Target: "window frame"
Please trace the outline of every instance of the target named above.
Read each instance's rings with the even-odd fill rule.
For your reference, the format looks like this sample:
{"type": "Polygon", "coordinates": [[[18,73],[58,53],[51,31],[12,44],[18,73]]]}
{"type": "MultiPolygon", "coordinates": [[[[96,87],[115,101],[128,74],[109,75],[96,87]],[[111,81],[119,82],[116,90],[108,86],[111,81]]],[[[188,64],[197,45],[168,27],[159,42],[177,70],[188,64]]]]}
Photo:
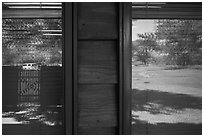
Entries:
{"type": "MultiPolygon", "coordinates": [[[[120,103],[119,126],[120,134],[131,135],[132,135],[132,113],[131,115],[132,107],[132,100],[131,102],[132,97],[131,93],[132,89],[132,20],[135,19],[193,19],[202,20],[202,4],[200,1],[201,7],[200,5],[196,8],[192,6],[190,11],[182,9],[175,11],[174,10],[174,6],[170,11],[166,12],[164,8],[164,10],[156,10],[157,14],[147,15],[147,13],[151,13],[151,10],[141,10],[139,15],[137,17],[137,13],[132,7],[132,3],[123,3],[121,7],[123,8],[120,12],[120,18],[122,18],[120,21],[120,49],[119,53],[120,57],[120,67],[119,65],[120,71],[119,77],[120,97],[120,103]],[[177,15],[174,13],[178,12],[179,14],[177,15]]],[[[168,2],[171,4],[190,4],[186,2],[181,3],[181,2],[174,3],[168,2]]],[[[197,3],[195,2],[190,2],[193,3],[197,3]]]]}
{"type": "Polygon", "coordinates": [[[132,24],[132,3],[128,2],[122,2],[124,3],[120,3],[119,8],[119,134],[122,135],[130,135],[131,133],[131,83],[132,74],[131,65],[131,49],[132,27],[131,22],[132,24]]]}
{"type": "Polygon", "coordinates": [[[69,2],[63,2],[62,5],[62,19],[63,25],[62,29],[63,47],[63,72],[64,78],[63,76],[64,88],[64,102],[63,106],[64,114],[63,118],[64,124],[63,123],[64,134],[67,135],[71,135],[75,132],[73,130],[74,128],[73,123],[75,123],[74,115],[73,112],[75,107],[72,105],[74,105],[73,101],[75,100],[74,95],[74,82],[75,84],[74,76],[76,72],[74,72],[74,52],[73,54],[74,46],[74,40],[73,33],[75,29],[73,29],[73,3],[69,2]]]}
{"type": "MultiPolygon", "coordinates": [[[[77,16],[73,14],[76,14],[73,10],[74,5],[73,2],[62,2],[61,16],[62,22],[62,54],[63,82],[63,101],[62,106],[63,104],[62,110],[63,108],[62,125],[62,134],[65,135],[73,135],[74,133],[74,128],[73,128],[77,117],[76,116],[73,112],[75,112],[74,107],[76,110],[76,103],[72,102],[75,101],[76,97],[74,93],[74,83],[76,83],[76,79],[73,78],[76,77],[76,72],[77,74],[76,67],[74,61],[75,59],[76,61],[76,56],[74,48],[73,48],[76,43],[74,45],[74,39],[73,35],[76,31],[76,25],[72,22],[76,21],[72,18],[77,16]]],[[[4,15],[2,10],[2,19],[44,19],[44,17],[42,17],[39,13],[39,16],[28,17],[24,16],[20,17],[17,15],[13,17],[6,17],[6,13],[4,15]]],[[[53,16],[45,17],[47,19],[56,19],[60,18],[56,15],[53,16]]],[[[35,13],[37,15],[36,13],[41,12],[37,10],[36,9],[35,13]]]]}

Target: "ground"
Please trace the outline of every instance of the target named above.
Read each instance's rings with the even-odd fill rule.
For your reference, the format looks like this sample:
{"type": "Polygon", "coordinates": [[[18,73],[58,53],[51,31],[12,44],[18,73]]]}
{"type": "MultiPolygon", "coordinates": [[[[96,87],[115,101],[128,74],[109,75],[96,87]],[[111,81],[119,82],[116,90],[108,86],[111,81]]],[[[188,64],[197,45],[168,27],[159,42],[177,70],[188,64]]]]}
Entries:
{"type": "Polygon", "coordinates": [[[132,114],[133,134],[201,134],[202,128],[202,71],[201,67],[188,67],[181,69],[175,69],[171,66],[162,66],[150,65],[146,66],[142,65],[132,66],[132,114]]]}

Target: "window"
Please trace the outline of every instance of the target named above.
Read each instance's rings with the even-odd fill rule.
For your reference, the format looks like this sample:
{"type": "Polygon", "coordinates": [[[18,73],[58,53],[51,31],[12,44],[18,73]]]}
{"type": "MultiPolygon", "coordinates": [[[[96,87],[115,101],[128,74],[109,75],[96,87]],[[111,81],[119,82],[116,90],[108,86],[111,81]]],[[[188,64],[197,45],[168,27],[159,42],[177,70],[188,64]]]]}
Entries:
{"type": "Polygon", "coordinates": [[[63,119],[64,117],[64,93],[63,70],[63,49],[62,26],[62,3],[11,3],[3,2],[2,37],[2,51],[3,79],[2,86],[3,88],[2,92],[3,105],[2,118],[3,134],[64,134],[63,124],[64,125],[63,119]]]}
{"type": "MultiPolygon", "coordinates": [[[[181,8],[175,15],[173,9],[177,10],[178,6],[189,7],[188,3],[183,5],[175,4],[173,8],[173,3],[133,3],[132,37],[132,115],[132,134],[146,134],[150,135],[155,134],[163,134],[167,135],[172,134],[202,134],[202,21],[189,16],[193,14],[186,14],[181,8]],[[151,14],[155,14],[155,16],[151,16],[151,14]],[[167,8],[169,9],[167,13],[167,8]]],[[[193,6],[197,6],[194,2],[193,6]]]]}

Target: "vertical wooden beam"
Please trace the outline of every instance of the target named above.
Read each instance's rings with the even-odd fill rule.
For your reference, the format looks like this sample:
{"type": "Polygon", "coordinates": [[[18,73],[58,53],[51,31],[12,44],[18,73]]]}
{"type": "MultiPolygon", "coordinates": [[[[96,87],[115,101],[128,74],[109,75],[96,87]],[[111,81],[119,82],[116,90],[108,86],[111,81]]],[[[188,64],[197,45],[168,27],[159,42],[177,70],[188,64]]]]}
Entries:
{"type": "Polygon", "coordinates": [[[123,8],[123,77],[124,82],[123,80],[124,88],[123,86],[124,91],[123,96],[123,110],[124,120],[123,118],[124,124],[123,122],[124,127],[123,134],[131,134],[131,101],[132,83],[132,61],[131,57],[132,49],[132,11],[132,3],[124,3],[123,8]]]}
{"type": "Polygon", "coordinates": [[[73,120],[73,116],[72,112],[73,108],[73,99],[72,101],[73,92],[72,94],[73,88],[73,72],[73,63],[72,65],[73,59],[73,52],[72,54],[73,46],[72,48],[73,42],[73,36],[72,32],[73,26],[72,17],[73,13],[72,8],[72,3],[66,3],[68,2],[64,3],[63,4],[63,14],[62,18],[63,26],[62,30],[63,36],[63,64],[64,82],[64,105],[63,103],[64,113],[63,122],[64,133],[69,135],[73,134],[73,130],[72,123],[74,122],[73,120]]]}
{"type": "Polygon", "coordinates": [[[122,135],[123,133],[123,3],[119,3],[119,55],[118,53],[119,57],[119,134],[122,135]]]}
{"type": "Polygon", "coordinates": [[[78,54],[77,49],[78,49],[77,44],[78,38],[77,31],[78,21],[77,23],[78,18],[77,7],[77,3],[73,3],[73,83],[74,81],[73,86],[74,90],[72,91],[74,92],[73,95],[73,110],[72,108],[73,112],[73,133],[74,135],[78,134],[78,116],[79,118],[78,113],[78,92],[77,88],[78,84],[78,57],[77,59],[78,54]]]}
{"type": "Polygon", "coordinates": [[[121,134],[126,135],[131,134],[131,81],[132,77],[131,60],[131,39],[132,31],[131,33],[132,27],[131,29],[132,21],[131,13],[132,7],[132,3],[120,3],[119,8],[119,14],[120,12],[119,19],[119,24],[120,29],[119,33],[119,40],[120,45],[119,54],[119,87],[120,91],[119,98],[119,134],[121,134]]]}

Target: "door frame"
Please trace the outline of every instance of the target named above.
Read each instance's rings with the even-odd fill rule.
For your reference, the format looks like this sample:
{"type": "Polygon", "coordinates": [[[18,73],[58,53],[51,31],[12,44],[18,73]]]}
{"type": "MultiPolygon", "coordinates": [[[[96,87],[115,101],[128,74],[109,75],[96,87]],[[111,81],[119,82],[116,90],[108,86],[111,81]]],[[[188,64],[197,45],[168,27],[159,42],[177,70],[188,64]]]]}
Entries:
{"type": "Polygon", "coordinates": [[[131,47],[132,41],[132,3],[130,2],[123,2],[119,4],[119,134],[122,135],[131,135],[131,88],[132,80],[131,55],[132,45],[131,47]]]}
{"type": "Polygon", "coordinates": [[[74,131],[73,130],[75,119],[74,121],[74,116],[73,112],[75,107],[74,106],[74,100],[75,102],[74,95],[74,78],[75,74],[73,73],[75,69],[74,68],[74,39],[73,35],[74,31],[73,24],[73,3],[71,2],[63,2],[62,5],[62,18],[63,26],[62,24],[63,43],[63,70],[64,94],[64,102],[63,106],[64,112],[63,121],[63,128],[64,132],[62,132],[66,135],[73,135],[74,131]]]}

